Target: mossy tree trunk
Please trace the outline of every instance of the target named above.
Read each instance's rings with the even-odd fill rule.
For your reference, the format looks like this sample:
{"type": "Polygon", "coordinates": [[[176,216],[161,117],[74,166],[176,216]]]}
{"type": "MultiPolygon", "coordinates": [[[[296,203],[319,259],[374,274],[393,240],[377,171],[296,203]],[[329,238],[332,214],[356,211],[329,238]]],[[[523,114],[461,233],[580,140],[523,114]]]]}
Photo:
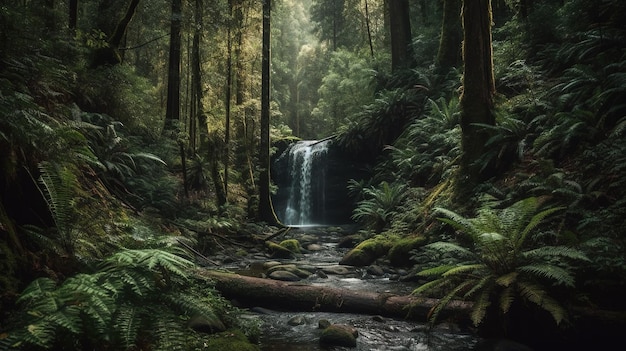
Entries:
{"type": "Polygon", "coordinates": [[[464,30],[463,53],[464,67],[463,84],[463,92],[460,99],[461,111],[462,143],[462,174],[470,181],[463,183],[470,187],[478,181],[490,176],[490,168],[477,162],[484,153],[489,134],[477,124],[495,125],[494,104],[495,85],[493,67],[491,25],[492,21],[491,0],[463,0],[462,22],[464,30]]]}
{"type": "Polygon", "coordinates": [[[444,0],[443,7],[443,17],[440,42],[436,62],[440,71],[445,72],[449,69],[454,67],[458,67],[461,61],[461,49],[463,32],[461,22],[461,0],[444,0]]]}

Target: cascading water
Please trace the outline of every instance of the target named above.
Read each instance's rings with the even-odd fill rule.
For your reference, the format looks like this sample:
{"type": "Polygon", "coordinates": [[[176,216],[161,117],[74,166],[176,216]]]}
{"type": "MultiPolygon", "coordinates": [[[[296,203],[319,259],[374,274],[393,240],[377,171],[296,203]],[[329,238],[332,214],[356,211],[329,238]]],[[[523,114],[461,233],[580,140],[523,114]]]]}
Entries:
{"type": "Polygon", "coordinates": [[[290,181],[290,189],[286,207],[283,216],[283,223],[287,225],[310,225],[316,223],[324,222],[325,215],[326,177],[327,165],[325,161],[325,157],[328,150],[328,141],[299,141],[284,152],[288,155],[288,165],[290,181]]]}

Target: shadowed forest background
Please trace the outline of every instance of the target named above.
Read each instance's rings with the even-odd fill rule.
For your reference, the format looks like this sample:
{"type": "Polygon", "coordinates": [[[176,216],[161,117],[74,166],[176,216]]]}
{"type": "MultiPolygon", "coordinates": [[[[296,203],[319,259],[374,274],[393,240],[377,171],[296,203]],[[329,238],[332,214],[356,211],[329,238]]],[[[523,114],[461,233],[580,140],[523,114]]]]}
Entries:
{"type": "Polygon", "coordinates": [[[595,316],[590,339],[618,337],[625,322],[626,235],[626,3],[619,0],[278,0],[270,1],[228,0],[0,0],[0,346],[1,350],[80,349],[221,349],[208,335],[189,328],[189,320],[200,316],[217,329],[238,336],[227,342],[234,350],[257,349],[258,326],[221,295],[211,280],[197,273],[212,254],[230,250],[237,243],[267,245],[262,238],[285,229],[274,213],[271,195],[279,191],[271,180],[272,161],[294,141],[327,139],[357,166],[360,177],[346,183],[356,248],[371,261],[403,251],[404,257],[394,264],[408,268],[421,285],[413,294],[441,299],[428,317],[434,324],[449,301],[460,299],[474,302],[469,318],[480,335],[505,336],[525,342],[564,332],[564,339],[591,326],[585,318],[595,316]]]}

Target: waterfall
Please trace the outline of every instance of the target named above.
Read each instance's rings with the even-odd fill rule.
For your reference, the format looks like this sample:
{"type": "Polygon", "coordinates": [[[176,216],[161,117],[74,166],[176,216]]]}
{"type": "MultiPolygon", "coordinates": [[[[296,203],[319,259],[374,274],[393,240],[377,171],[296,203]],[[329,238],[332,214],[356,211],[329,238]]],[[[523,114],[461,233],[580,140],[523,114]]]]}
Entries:
{"type": "Polygon", "coordinates": [[[284,156],[288,157],[288,165],[290,181],[290,188],[286,205],[283,216],[283,223],[287,225],[306,225],[317,224],[324,221],[326,208],[325,200],[326,192],[326,174],[327,166],[325,158],[328,150],[328,141],[299,141],[286,150],[284,156]]]}

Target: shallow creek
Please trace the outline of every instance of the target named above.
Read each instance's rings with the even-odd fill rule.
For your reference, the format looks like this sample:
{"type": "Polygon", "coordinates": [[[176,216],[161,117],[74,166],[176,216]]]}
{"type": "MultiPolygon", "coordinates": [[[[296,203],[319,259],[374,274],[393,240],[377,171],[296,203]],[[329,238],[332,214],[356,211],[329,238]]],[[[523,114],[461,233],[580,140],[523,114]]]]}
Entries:
{"type": "MultiPolygon", "coordinates": [[[[261,322],[261,349],[268,351],[350,350],[445,351],[474,350],[480,339],[469,332],[460,330],[456,325],[444,324],[431,328],[425,323],[376,316],[341,313],[313,312],[298,312],[269,310],[261,307],[251,308],[248,318],[258,318],[261,322]],[[358,329],[357,348],[333,347],[320,345],[319,338],[321,331],[318,327],[318,321],[325,319],[332,323],[349,325],[358,329]]],[[[296,259],[275,259],[265,256],[261,253],[253,254],[242,261],[234,262],[227,268],[240,274],[259,277],[265,274],[264,264],[271,261],[277,261],[283,264],[293,264],[317,273],[300,281],[308,284],[330,286],[338,288],[405,295],[410,293],[415,287],[415,283],[400,281],[396,278],[407,272],[393,270],[382,265],[377,273],[369,269],[337,265],[348,249],[338,248],[337,242],[342,238],[341,231],[330,228],[298,228],[275,240],[298,239],[304,248],[308,247],[315,250],[306,250],[304,254],[296,259]]]]}

